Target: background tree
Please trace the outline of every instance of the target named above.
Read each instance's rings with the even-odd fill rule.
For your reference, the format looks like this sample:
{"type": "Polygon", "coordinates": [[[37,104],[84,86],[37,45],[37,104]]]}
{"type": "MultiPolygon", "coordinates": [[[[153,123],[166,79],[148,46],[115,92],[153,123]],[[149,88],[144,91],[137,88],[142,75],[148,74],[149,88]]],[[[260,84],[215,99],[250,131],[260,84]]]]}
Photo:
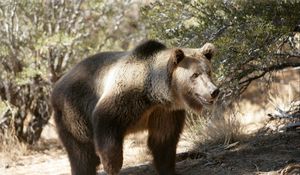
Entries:
{"type": "Polygon", "coordinates": [[[0,0],[0,47],[0,97],[2,102],[0,102],[0,130],[4,132],[12,125],[18,138],[22,141],[32,144],[39,139],[43,126],[47,123],[50,117],[51,113],[49,102],[49,95],[53,85],[71,65],[88,55],[105,50],[110,50],[115,49],[120,50],[127,49],[131,43],[137,40],[139,35],[128,35],[131,33],[138,33],[140,30],[134,20],[137,16],[136,11],[138,5],[136,2],[120,1],[109,2],[93,0],[89,1],[75,0],[24,1],[12,0],[0,0]]]}
{"type": "Polygon", "coordinates": [[[214,42],[219,50],[218,54],[213,62],[215,77],[223,90],[222,101],[227,97],[232,98],[240,95],[248,86],[254,80],[260,78],[272,71],[279,70],[289,67],[296,67],[300,66],[300,47],[296,47],[295,32],[293,32],[300,23],[300,2],[292,0],[282,1],[277,1],[271,0],[265,1],[215,0],[211,1],[205,0],[195,0],[189,1],[185,0],[173,1],[158,1],[145,7],[142,12],[148,31],[150,38],[159,38],[166,41],[171,45],[186,47],[199,47],[206,42],[214,42]]]}

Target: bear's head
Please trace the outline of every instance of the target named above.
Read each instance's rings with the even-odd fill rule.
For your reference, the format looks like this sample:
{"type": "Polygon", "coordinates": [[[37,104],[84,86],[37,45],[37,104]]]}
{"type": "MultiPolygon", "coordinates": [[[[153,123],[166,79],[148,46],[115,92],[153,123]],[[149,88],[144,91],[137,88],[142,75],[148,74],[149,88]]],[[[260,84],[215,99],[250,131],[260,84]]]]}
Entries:
{"type": "Polygon", "coordinates": [[[213,82],[211,76],[212,69],[210,61],[213,57],[215,52],[215,48],[213,44],[207,43],[202,48],[198,49],[173,49],[171,57],[169,64],[172,74],[172,82],[171,82],[174,92],[181,103],[186,106],[197,112],[201,111],[203,106],[209,106],[213,104],[219,93],[219,90],[213,82]]]}

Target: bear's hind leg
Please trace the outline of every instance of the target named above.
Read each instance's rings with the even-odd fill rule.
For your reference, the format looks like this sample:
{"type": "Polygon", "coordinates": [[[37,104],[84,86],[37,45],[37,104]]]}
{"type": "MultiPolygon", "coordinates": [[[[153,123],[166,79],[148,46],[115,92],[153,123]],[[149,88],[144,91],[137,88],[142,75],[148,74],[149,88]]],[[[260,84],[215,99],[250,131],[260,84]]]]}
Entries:
{"type": "Polygon", "coordinates": [[[85,174],[90,175],[96,175],[96,167],[100,164],[100,160],[98,156],[96,155],[93,143],[80,143],[71,136],[67,136],[67,134],[64,134],[63,138],[64,137],[68,139],[63,139],[61,140],[66,140],[66,142],[62,141],[67,151],[71,166],[72,175],[81,175],[85,174]]]}
{"type": "Polygon", "coordinates": [[[153,156],[154,165],[159,175],[175,175],[175,167],[176,149],[180,134],[182,130],[184,123],[185,115],[184,111],[166,112],[158,111],[153,113],[149,120],[149,127],[148,146],[153,156]]]}

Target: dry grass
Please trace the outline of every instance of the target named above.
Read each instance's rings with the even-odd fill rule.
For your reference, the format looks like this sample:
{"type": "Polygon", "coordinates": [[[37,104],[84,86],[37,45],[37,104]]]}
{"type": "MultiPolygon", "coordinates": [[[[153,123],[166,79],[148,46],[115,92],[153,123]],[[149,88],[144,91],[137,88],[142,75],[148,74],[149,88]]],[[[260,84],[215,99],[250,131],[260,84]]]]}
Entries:
{"type": "Polygon", "coordinates": [[[184,139],[188,140],[188,141],[193,143],[194,146],[197,146],[205,144],[220,144],[227,145],[235,141],[240,140],[244,138],[243,129],[240,123],[237,119],[235,111],[229,111],[220,116],[216,117],[209,117],[197,116],[192,114],[187,118],[187,122],[185,131],[183,135],[184,139]]]}
{"type": "MultiPolygon", "coordinates": [[[[14,125],[13,126],[14,121],[12,121],[10,125],[7,129],[6,128],[4,133],[0,132],[0,165],[2,165],[6,166],[12,162],[16,162],[20,157],[26,154],[28,150],[27,146],[23,143],[20,142],[17,137],[15,132],[14,125]]],[[[1,102],[0,103],[0,116],[4,116],[2,115],[8,108],[12,111],[14,111],[14,109],[6,103],[3,101],[1,102]]]]}
{"type": "MultiPolygon", "coordinates": [[[[300,96],[299,92],[295,91],[293,86],[290,83],[285,89],[285,93],[280,93],[280,91],[283,91],[276,88],[274,91],[269,93],[269,103],[272,105],[273,109],[271,112],[276,115],[282,116],[293,110],[293,108],[300,104],[298,104],[300,101],[300,96]]],[[[300,84],[299,85],[300,87],[300,84]]]]}
{"type": "Polygon", "coordinates": [[[0,134],[0,161],[1,161],[0,165],[4,165],[5,166],[13,162],[15,162],[22,156],[26,155],[28,151],[28,147],[23,143],[20,142],[16,136],[16,135],[12,126],[5,132],[6,133],[0,134]]]}
{"type": "Polygon", "coordinates": [[[216,118],[212,118],[205,126],[203,132],[203,136],[208,140],[216,143],[220,143],[226,145],[227,145],[233,142],[240,140],[244,138],[243,133],[243,128],[240,123],[237,119],[236,115],[238,115],[234,112],[225,112],[227,113],[223,116],[225,117],[216,118]]]}
{"type": "Polygon", "coordinates": [[[131,134],[125,137],[123,149],[124,159],[124,166],[142,164],[140,163],[152,161],[152,159],[151,155],[147,147],[147,137],[148,133],[146,132],[141,132],[139,133],[131,134]]]}

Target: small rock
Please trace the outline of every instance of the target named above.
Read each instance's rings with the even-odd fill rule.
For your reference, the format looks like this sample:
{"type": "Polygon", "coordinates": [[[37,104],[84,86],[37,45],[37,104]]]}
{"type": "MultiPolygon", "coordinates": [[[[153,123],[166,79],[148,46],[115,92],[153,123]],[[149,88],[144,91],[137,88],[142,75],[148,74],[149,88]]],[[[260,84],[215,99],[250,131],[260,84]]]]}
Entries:
{"type": "Polygon", "coordinates": [[[223,162],[220,166],[224,168],[225,166],[226,168],[226,164],[224,163],[223,162]]]}
{"type": "Polygon", "coordinates": [[[24,163],[16,163],[17,166],[24,166],[24,163]]]}

